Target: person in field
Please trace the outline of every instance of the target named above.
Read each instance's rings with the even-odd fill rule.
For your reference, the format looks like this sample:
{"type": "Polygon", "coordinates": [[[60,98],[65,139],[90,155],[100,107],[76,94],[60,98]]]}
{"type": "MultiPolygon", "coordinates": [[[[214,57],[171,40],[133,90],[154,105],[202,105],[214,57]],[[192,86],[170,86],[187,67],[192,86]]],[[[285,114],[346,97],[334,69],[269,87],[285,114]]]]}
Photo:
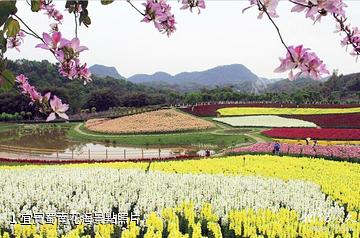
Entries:
{"type": "Polygon", "coordinates": [[[276,142],[274,145],[273,154],[278,155],[280,154],[280,150],[281,146],[279,142],[276,142]]]}

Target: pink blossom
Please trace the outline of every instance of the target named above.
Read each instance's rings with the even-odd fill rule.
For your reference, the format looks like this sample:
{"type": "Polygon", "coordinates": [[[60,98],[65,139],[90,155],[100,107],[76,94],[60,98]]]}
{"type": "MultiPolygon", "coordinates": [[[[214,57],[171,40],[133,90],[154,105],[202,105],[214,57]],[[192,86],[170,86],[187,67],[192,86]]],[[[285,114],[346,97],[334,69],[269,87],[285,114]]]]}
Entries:
{"type": "Polygon", "coordinates": [[[59,73],[64,77],[71,79],[77,78],[82,79],[84,80],[84,84],[85,84],[91,81],[91,73],[86,63],[82,65],[81,65],[79,60],[77,59],[74,60],[64,61],[61,65],[59,69],[59,73]]]}
{"type": "Polygon", "coordinates": [[[345,26],[342,22],[344,30],[341,26],[342,25],[338,25],[338,29],[337,32],[339,32],[344,31],[346,34],[340,43],[342,46],[346,46],[346,47],[350,45],[353,48],[350,54],[354,56],[359,56],[360,54],[360,29],[357,27],[352,27],[352,29],[350,25],[345,26]]]}
{"type": "Polygon", "coordinates": [[[296,0],[293,2],[296,2],[294,6],[291,11],[294,12],[303,12],[303,10],[306,14],[306,18],[309,18],[315,21],[320,21],[321,17],[327,15],[327,13],[336,14],[345,17],[345,12],[344,8],[348,6],[341,0],[296,0]]]}
{"type": "Polygon", "coordinates": [[[23,38],[25,37],[25,33],[24,32],[20,30],[16,35],[15,37],[9,37],[7,41],[7,48],[13,48],[17,50],[19,53],[20,51],[20,49],[18,48],[24,40],[23,38]]]}
{"type": "Polygon", "coordinates": [[[52,18],[60,24],[63,19],[63,15],[56,9],[54,4],[46,4],[45,1],[41,1],[41,7],[39,7],[47,13],[44,14],[48,15],[49,18],[52,18]]]}
{"type": "Polygon", "coordinates": [[[323,74],[329,74],[329,72],[326,68],[326,65],[319,59],[315,53],[308,51],[311,50],[307,48],[303,48],[303,44],[296,47],[292,46],[288,47],[289,52],[287,52],[286,58],[280,58],[281,64],[275,71],[279,73],[284,72],[290,69],[289,75],[289,79],[292,80],[297,78],[302,75],[303,76],[308,76],[314,79],[320,79],[323,74]],[[299,69],[299,72],[294,75],[293,70],[299,69]]]}
{"type": "Polygon", "coordinates": [[[62,40],[61,36],[61,32],[53,32],[51,36],[48,34],[44,32],[43,35],[43,39],[45,43],[43,44],[39,44],[34,47],[39,48],[40,48],[48,50],[54,50],[56,51],[60,45],[61,40],[62,40]]]}
{"type": "Polygon", "coordinates": [[[33,103],[37,101],[41,101],[42,99],[42,97],[40,93],[36,90],[34,86],[30,85],[29,81],[28,83],[28,78],[27,78],[22,74],[21,74],[16,77],[16,82],[20,85],[18,86],[22,89],[22,93],[29,96],[30,98],[32,103],[33,103]]]}
{"type": "Polygon", "coordinates": [[[257,0],[249,0],[250,2],[250,6],[244,9],[243,8],[243,12],[248,9],[254,6],[258,7],[258,8],[260,12],[258,16],[258,20],[262,18],[265,11],[266,10],[272,18],[273,17],[278,17],[278,14],[276,13],[276,9],[278,5],[279,1],[280,0],[262,0],[260,4],[257,0]]]}
{"type": "Polygon", "coordinates": [[[145,12],[145,16],[142,22],[149,22],[153,21],[155,26],[160,32],[165,33],[169,36],[172,33],[176,30],[175,25],[176,24],[174,16],[171,12],[171,8],[169,4],[166,3],[166,0],[147,0],[147,2],[143,4],[146,7],[145,12]]]}
{"type": "Polygon", "coordinates": [[[59,30],[58,23],[54,23],[50,24],[50,33],[58,32],[59,30]]]}
{"type": "Polygon", "coordinates": [[[182,0],[182,2],[183,6],[179,9],[189,9],[192,13],[192,9],[195,7],[199,8],[198,9],[198,14],[200,14],[200,8],[205,9],[206,5],[205,7],[205,1],[203,0],[182,0]]]}
{"type": "Polygon", "coordinates": [[[52,99],[50,101],[50,105],[53,112],[50,113],[46,120],[47,121],[51,121],[55,119],[57,115],[62,118],[68,120],[69,118],[67,114],[65,112],[69,109],[69,105],[67,104],[63,104],[61,99],[54,95],[52,99]]]}
{"type": "Polygon", "coordinates": [[[72,50],[74,54],[78,54],[83,51],[89,49],[85,46],[80,46],[80,40],[77,38],[73,38],[71,41],[64,39],[61,40],[60,47],[63,48],[71,49],[72,50]]]}

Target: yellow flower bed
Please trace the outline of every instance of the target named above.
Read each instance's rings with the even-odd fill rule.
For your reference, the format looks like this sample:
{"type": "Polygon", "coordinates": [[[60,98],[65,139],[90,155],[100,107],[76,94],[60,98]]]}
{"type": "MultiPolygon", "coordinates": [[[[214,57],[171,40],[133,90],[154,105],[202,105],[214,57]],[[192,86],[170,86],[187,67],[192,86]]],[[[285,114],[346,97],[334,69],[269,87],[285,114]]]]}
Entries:
{"type": "MultiPolygon", "coordinates": [[[[228,175],[251,175],[280,178],[284,180],[297,179],[305,180],[313,182],[321,186],[322,191],[330,196],[341,204],[347,206],[353,217],[357,217],[360,210],[360,164],[316,159],[288,157],[286,156],[281,157],[269,155],[246,155],[242,156],[209,159],[181,161],[159,162],[152,162],[150,165],[150,170],[162,171],[172,173],[197,173],[215,174],[222,173],[228,175]]],[[[149,167],[149,163],[118,162],[117,163],[83,164],[59,165],[60,166],[72,168],[73,167],[81,168],[92,167],[104,167],[120,169],[131,168],[137,168],[145,170],[149,167]]],[[[29,166],[4,166],[0,168],[19,169],[42,167],[37,165],[29,166]]],[[[356,218],[360,221],[360,217],[356,218]]]]}
{"type": "MultiPolygon", "coordinates": [[[[233,210],[228,214],[225,222],[220,222],[219,218],[212,211],[211,205],[206,203],[200,208],[196,209],[190,201],[174,208],[165,208],[160,215],[152,213],[146,219],[145,227],[137,226],[135,222],[130,222],[125,230],[115,229],[115,225],[107,224],[102,224],[96,225],[92,231],[86,228],[81,224],[61,236],[64,238],[76,238],[85,237],[108,238],[112,237],[131,238],[143,237],[146,238],[160,238],[164,237],[179,238],[200,238],[211,237],[215,238],[230,237],[248,237],[291,238],[303,237],[304,238],[349,237],[359,238],[360,234],[360,223],[354,221],[348,220],[344,222],[340,221],[332,221],[328,222],[321,220],[301,220],[298,213],[282,208],[276,212],[266,209],[260,209],[256,211],[251,209],[245,210],[233,210]],[[89,236],[90,232],[95,235],[89,236]]],[[[14,230],[12,235],[17,238],[38,237],[49,237],[53,238],[60,237],[58,233],[56,224],[52,225],[41,225],[38,231],[34,225],[15,225],[14,230]]],[[[9,232],[4,232],[0,238],[6,238],[10,237],[9,232]]]]}
{"type": "MultiPolygon", "coordinates": [[[[341,141],[321,140],[317,140],[317,144],[320,145],[326,146],[329,145],[360,145],[360,141],[341,141]]],[[[305,145],[306,145],[306,141],[304,140],[287,139],[283,139],[273,138],[276,142],[277,141],[281,143],[294,144],[300,145],[298,144],[305,145]]],[[[314,143],[311,140],[309,144],[311,145],[314,143]]]]}
{"type": "Polygon", "coordinates": [[[129,134],[136,133],[153,133],[160,132],[158,133],[171,132],[184,131],[206,129],[214,127],[213,123],[175,110],[169,109],[164,110],[160,110],[132,115],[109,120],[99,119],[91,119],[85,123],[85,127],[90,130],[98,132],[109,133],[129,134]]]}
{"type": "Polygon", "coordinates": [[[231,108],[222,108],[217,110],[221,116],[230,116],[253,115],[312,115],[329,114],[333,114],[356,113],[360,113],[360,107],[354,108],[276,108],[254,107],[233,107],[231,108]]]}

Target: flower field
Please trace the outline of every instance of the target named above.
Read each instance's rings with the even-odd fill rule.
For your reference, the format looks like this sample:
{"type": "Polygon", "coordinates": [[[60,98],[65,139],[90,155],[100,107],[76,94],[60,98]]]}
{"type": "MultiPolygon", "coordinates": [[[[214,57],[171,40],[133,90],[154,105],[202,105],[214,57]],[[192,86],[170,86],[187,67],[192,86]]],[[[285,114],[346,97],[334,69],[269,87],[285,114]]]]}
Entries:
{"type": "Polygon", "coordinates": [[[284,118],[277,116],[268,115],[264,116],[251,116],[231,117],[227,117],[215,118],[212,120],[224,123],[230,125],[234,127],[317,127],[317,125],[311,122],[309,122],[297,119],[288,118],[284,118]]]}
{"type": "Polygon", "coordinates": [[[311,115],[332,114],[356,113],[360,113],[360,107],[352,108],[278,108],[256,107],[233,107],[231,108],[224,108],[218,109],[218,113],[222,116],[231,116],[254,115],[311,115]]]}
{"type": "Polygon", "coordinates": [[[322,128],[343,128],[360,129],[360,113],[356,113],[358,114],[343,114],[321,115],[286,115],[283,117],[298,119],[315,123],[317,125],[322,128]]]}
{"type": "Polygon", "coordinates": [[[213,123],[170,109],[164,109],[155,111],[142,113],[134,115],[121,117],[119,118],[108,120],[102,120],[96,119],[87,121],[85,125],[86,128],[93,131],[107,133],[131,134],[136,133],[160,133],[184,131],[206,129],[214,127],[213,123]]]}
{"type": "Polygon", "coordinates": [[[217,103],[215,104],[201,104],[193,106],[190,106],[186,108],[182,108],[183,111],[197,116],[204,117],[209,117],[213,116],[213,117],[217,116],[217,110],[222,108],[239,107],[261,107],[282,108],[280,107],[289,108],[298,108],[296,107],[303,108],[343,108],[360,107],[360,105],[356,104],[352,105],[348,104],[343,105],[335,104],[300,104],[302,105],[291,104],[283,103],[285,104],[271,103],[217,103]]]}
{"type": "Polygon", "coordinates": [[[297,139],[303,139],[308,138],[320,140],[360,140],[360,129],[333,129],[327,128],[323,129],[313,128],[276,128],[274,129],[268,130],[261,132],[265,135],[274,138],[297,139]]]}
{"type": "MultiPolygon", "coordinates": [[[[327,146],[322,146],[302,145],[293,144],[281,143],[280,153],[282,154],[289,155],[304,156],[329,158],[344,159],[350,159],[353,161],[360,162],[360,146],[339,146],[335,145],[327,146]]],[[[231,152],[240,153],[267,153],[271,154],[274,148],[274,143],[259,143],[246,147],[242,147],[230,150],[231,152]]]]}
{"type": "Polygon", "coordinates": [[[246,155],[242,156],[209,159],[165,162],[139,163],[126,162],[120,163],[66,165],[52,166],[1,166],[0,185],[2,189],[0,196],[0,217],[2,230],[0,234],[6,237],[10,234],[19,237],[54,237],[80,237],[84,235],[99,237],[164,237],[217,237],[335,237],[335,233],[345,237],[359,237],[360,227],[360,164],[303,158],[281,157],[266,155],[246,155]],[[50,225],[34,226],[16,225],[9,229],[8,217],[13,213],[18,214],[35,211],[58,212],[77,212],[81,213],[119,211],[137,211],[146,222],[138,225],[131,223],[124,231],[110,224],[99,224],[92,228],[85,225],[60,224],[56,227],[50,225]]]}
{"type": "MultiPolygon", "coordinates": [[[[327,146],[334,145],[341,145],[354,146],[352,145],[360,146],[360,141],[351,140],[317,140],[317,145],[327,146]]],[[[302,139],[280,139],[278,138],[275,140],[281,143],[293,144],[302,145],[306,145],[306,141],[302,139]]],[[[313,145],[313,141],[310,141],[309,145],[313,145]]]]}

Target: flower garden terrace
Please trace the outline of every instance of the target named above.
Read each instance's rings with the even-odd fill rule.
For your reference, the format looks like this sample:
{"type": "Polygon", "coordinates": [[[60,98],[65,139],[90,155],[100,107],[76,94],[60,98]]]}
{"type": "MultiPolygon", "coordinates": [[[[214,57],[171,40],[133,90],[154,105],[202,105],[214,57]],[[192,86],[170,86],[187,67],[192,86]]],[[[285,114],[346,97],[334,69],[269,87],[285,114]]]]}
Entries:
{"type": "Polygon", "coordinates": [[[100,163],[94,164],[1,166],[0,184],[3,191],[0,197],[1,236],[10,234],[15,236],[32,237],[36,235],[56,237],[62,234],[66,237],[80,237],[84,235],[112,237],[111,234],[123,237],[147,237],[151,234],[165,234],[165,238],[177,233],[176,237],[202,237],[206,236],[223,237],[247,237],[251,236],[278,237],[359,237],[360,183],[360,164],[304,158],[284,157],[265,155],[243,155],[238,156],[196,160],[143,163],[122,162],[118,163],[100,163]],[[71,223],[59,223],[55,225],[42,225],[40,230],[36,225],[9,225],[7,218],[13,212],[18,216],[25,213],[38,212],[42,210],[67,213],[71,210],[83,213],[110,211],[139,212],[141,218],[145,223],[127,225],[125,230],[119,229],[120,224],[98,224],[93,227],[87,223],[77,226],[71,223]],[[23,192],[10,195],[19,188],[23,192]]]}

